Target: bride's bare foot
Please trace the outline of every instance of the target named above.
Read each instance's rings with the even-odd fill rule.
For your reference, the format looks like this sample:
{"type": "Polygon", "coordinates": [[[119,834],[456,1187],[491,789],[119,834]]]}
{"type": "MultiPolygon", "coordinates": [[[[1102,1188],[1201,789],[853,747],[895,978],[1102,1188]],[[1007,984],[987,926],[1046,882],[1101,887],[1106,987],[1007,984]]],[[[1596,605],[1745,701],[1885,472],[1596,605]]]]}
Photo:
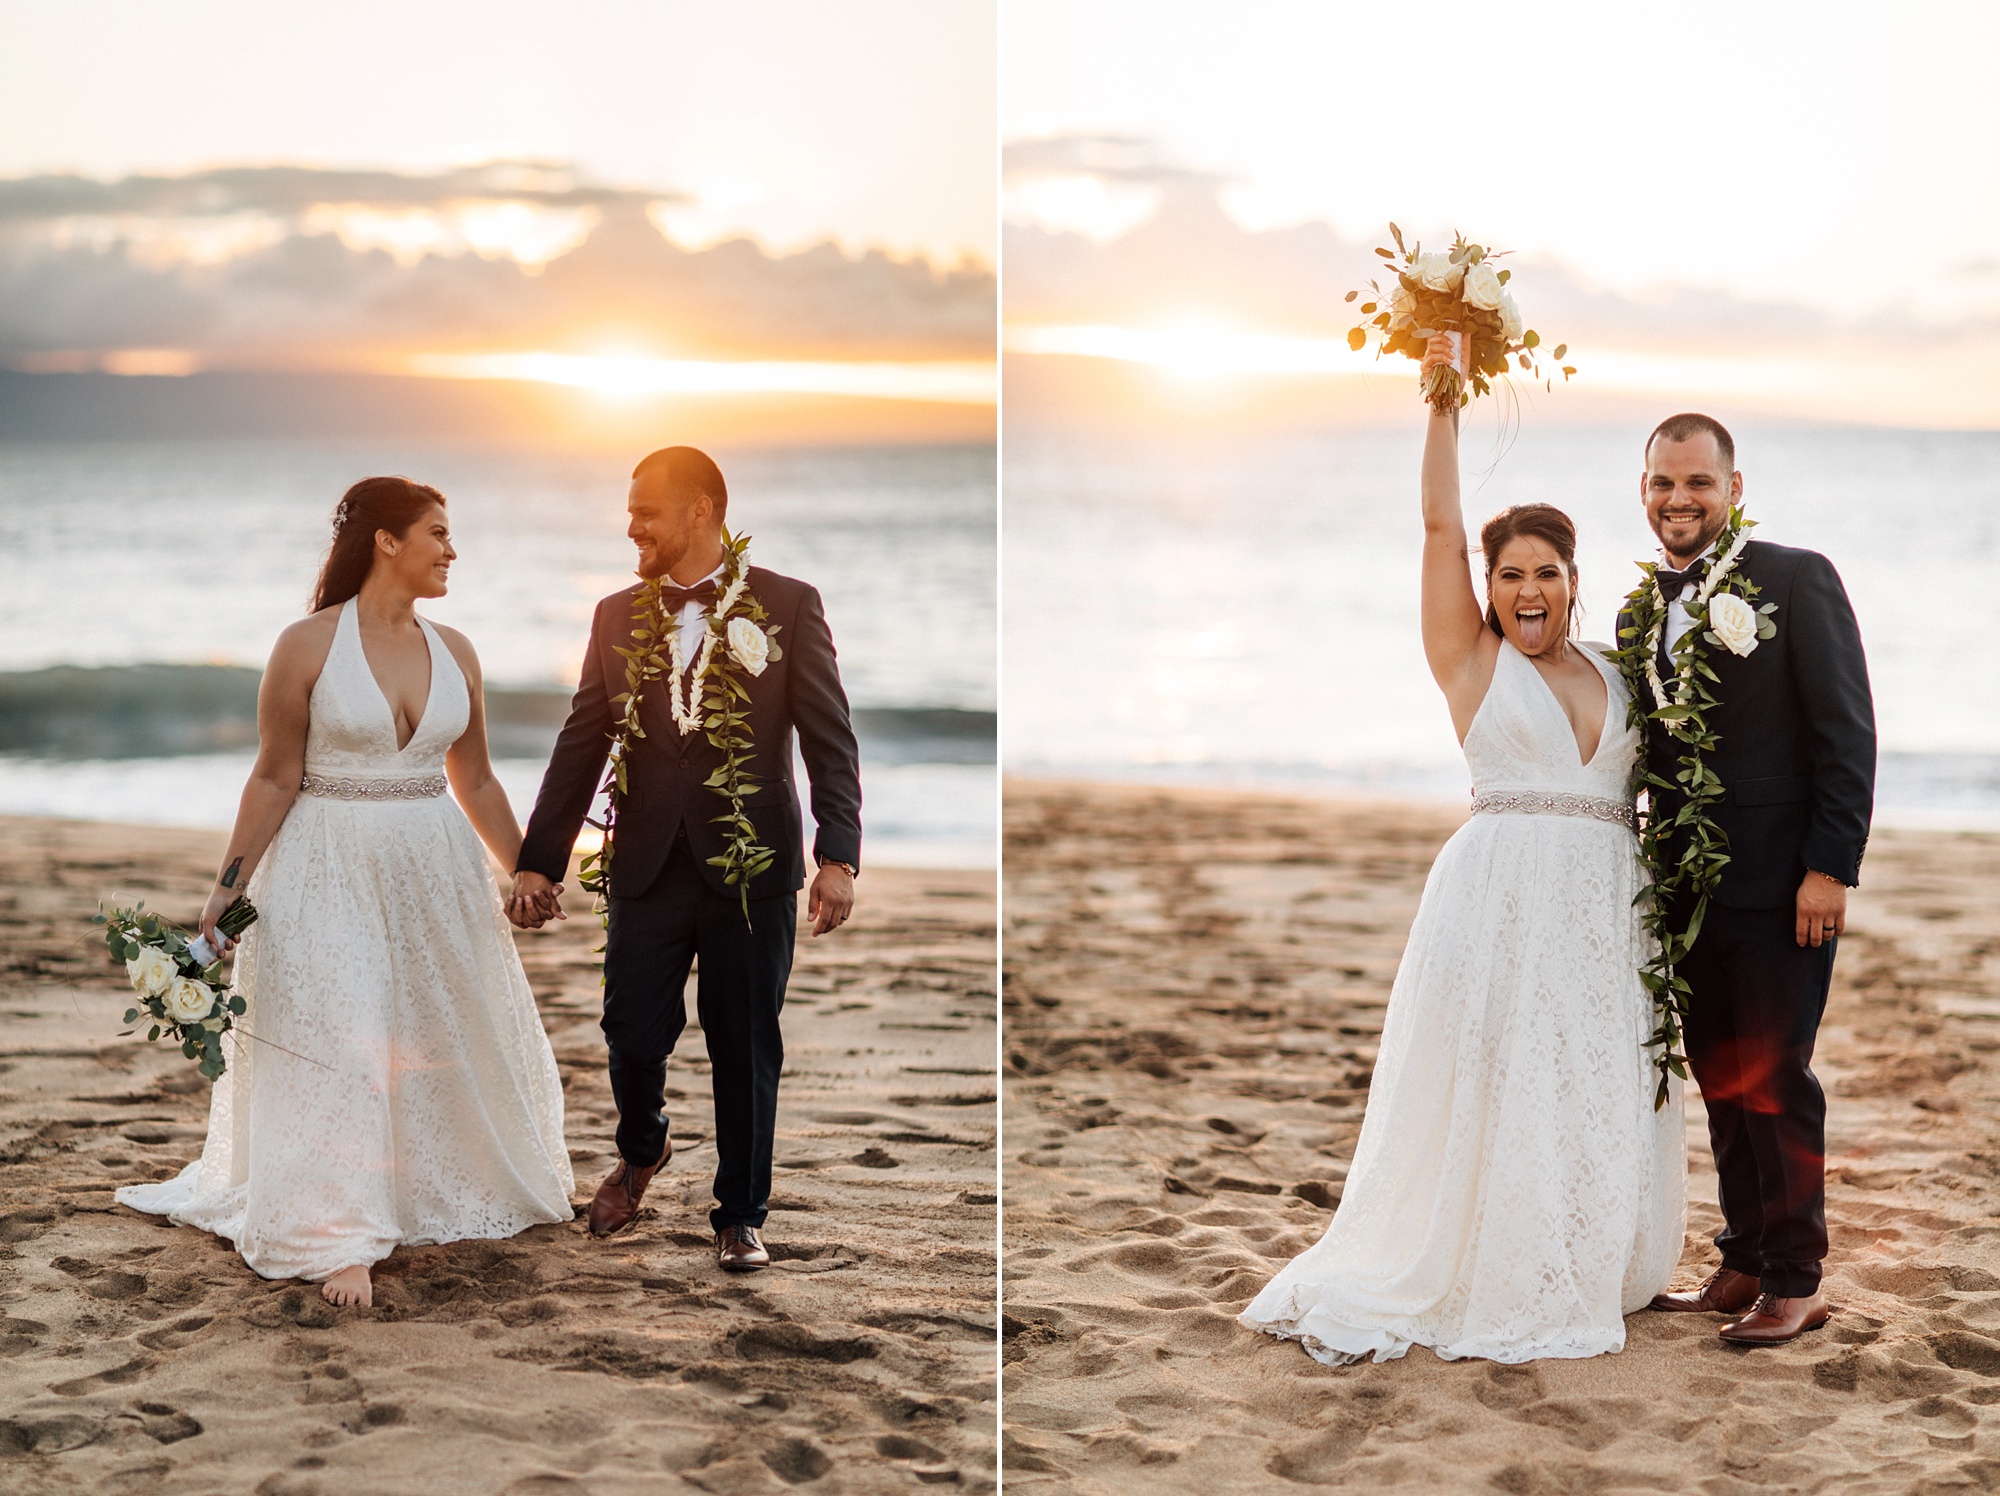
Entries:
{"type": "Polygon", "coordinates": [[[372,1307],[372,1282],[369,1268],[362,1264],[341,1270],[322,1284],[322,1297],[335,1306],[356,1305],[362,1307],[372,1307]]]}

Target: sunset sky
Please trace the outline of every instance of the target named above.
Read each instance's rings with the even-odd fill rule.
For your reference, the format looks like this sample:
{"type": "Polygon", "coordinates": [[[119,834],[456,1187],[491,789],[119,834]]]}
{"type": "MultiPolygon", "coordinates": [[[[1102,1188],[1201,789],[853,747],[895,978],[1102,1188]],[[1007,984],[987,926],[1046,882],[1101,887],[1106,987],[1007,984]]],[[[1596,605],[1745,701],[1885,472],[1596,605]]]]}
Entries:
{"type": "Polygon", "coordinates": [[[1409,12],[1350,4],[1009,0],[1002,29],[1009,345],[1039,377],[1117,363],[1217,383],[1354,380],[1337,293],[1354,283],[1391,219],[1434,244],[1456,229],[1511,250],[1529,320],[1569,340],[1582,370],[1572,413],[1622,397],[1698,394],[1760,413],[1941,426],[2000,425],[2000,121],[1989,107],[1991,59],[2000,54],[2000,9],[1969,3],[1843,8],[1697,3],[1662,11],[1564,2],[1504,8],[1441,1],[1409,12]],[[1094,280],[1107,295],[1094,307],[1075,288],[1094,280]]]}
{"type": "Polygon", "coordinates": [[[82,0],[58,6],[0,1],[0,365],[23,371],[172,375],[229,368],[300,368],[542,383],[618,398],[775,396],[991,407],[996,214],[994,4],[864,0],[838,6],[783,0],[729,5],[586,3],[556,11],[511,0],[352,3],[334,10],[209,0],[164,5],[82,0]]]}
{"type": "Polygon", "coordinates": [[[993,255],[994,8],[990,0],[866,0],[831,6],[808,0],[750,0],[722,7],[677,0],[590,0],[556,9],[519,0],[352,0],[338,7],[276,6],[251,0],[176,0],[172,5],[119,0],[0,0],[0,176],[66,171],[106,177],[250,162],[434,169],[502,156],[563,160],[606,182],[688,194],[675,216],[689,240],[740,231],[779,251],[833,239],[852,252],[875,246],[948,264],[967,253],[990,265],[993,255]]]}

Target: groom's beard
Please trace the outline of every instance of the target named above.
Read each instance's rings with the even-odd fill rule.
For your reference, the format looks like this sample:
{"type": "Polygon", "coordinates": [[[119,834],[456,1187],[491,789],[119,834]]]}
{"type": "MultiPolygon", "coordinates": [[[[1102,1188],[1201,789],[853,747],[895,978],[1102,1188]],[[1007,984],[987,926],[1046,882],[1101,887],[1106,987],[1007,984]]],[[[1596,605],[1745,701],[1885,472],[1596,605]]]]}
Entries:
{"type": "Polygon", "coordinates": [[[1726,513],[1709,525],[1705,525],[1689,550],[1677,551],[1669,547],[1659,528],[1655,527],[1656,538],[1665,552],[1681,566],[1707,554],[1728,524],[1728,518],[1726,513]]]}
{"type": "Polygon", "coordinates": [[[692,538],[684,538],[677,547],[670,548],[657,544],[647,551],[641,551],[637,570],[639,576],[648,581],[657,580],[668,575],[674,566],[679,564],[692,548],[692,538]]]}

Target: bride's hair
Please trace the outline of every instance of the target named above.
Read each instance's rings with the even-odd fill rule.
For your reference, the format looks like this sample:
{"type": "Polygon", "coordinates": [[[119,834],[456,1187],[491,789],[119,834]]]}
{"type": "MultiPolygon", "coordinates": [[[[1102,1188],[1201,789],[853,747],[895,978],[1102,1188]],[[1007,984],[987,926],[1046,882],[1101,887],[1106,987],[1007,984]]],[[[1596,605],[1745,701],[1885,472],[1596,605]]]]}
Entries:
{"type": "MultiPolygon", "coordinates": [[[[1573,635],[1581,615],[1581,605],[1576,593],[1577,571],[1574,559],[1576,543],[1575,526],[1568,516],[1554,506],[1537,503],[1513,506],[1490,518],[1481,529],[1480,544],[1489,583],[1500,552],[1511,540],[1527,535],[1545,541],[1555,549],[1567,568],[1570,586],[1570,599],[1563,629],[1564,636],[1573,635]]],[[[1485,620],[1495,635],[1505,635],[1496,609],[1489,603],[1485,620]]]]}
{"type": "Polygon", "coordinates": [[[445,497],[437,489],[397,475],[364,478],[348,489],[334,511],[331,542],[314,594],[310,611],[314,613],[356,597],[368,575],[374,561],[376,532],[385,530],[400,537],[431,507],[445,505],[445,497]]]}

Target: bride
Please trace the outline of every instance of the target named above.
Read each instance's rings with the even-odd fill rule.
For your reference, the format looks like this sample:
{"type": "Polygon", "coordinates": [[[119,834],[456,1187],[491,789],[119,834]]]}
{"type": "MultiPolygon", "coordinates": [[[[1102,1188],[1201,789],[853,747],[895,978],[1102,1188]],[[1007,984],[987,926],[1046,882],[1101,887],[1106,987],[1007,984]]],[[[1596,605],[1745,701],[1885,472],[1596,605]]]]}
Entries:
{"type": "Polygon", "coordinates": [[[311,615],[280,634],[258,699],[260,746],[219,876],[199,922],[212,941],[219,914],[247,888],[262,916],[245,935],[236,968],[252,1041],[236,1043],[214,1093],[203,1156],[171,1181],[119,1189],[120,1202],[225,1236],[260,1276],[317,1280],[332,1304],[372,1304],[370,1268],[400,1245],[512,1236],[532,1224],[570,1220],[572,1182],[558,1073],[511,938],[486,852],[511,869],[523,836],[488,760],[480,669],[468,640],[415,614],[416,600],[444,596],[452,550],[442,494],[401,477],[359,481],[341,499],[311,615]]]}
{"type": "MultiPolygon", "coordinates": [[[[1458,484],[1457,414],[1429,416],[1422,473],[1422,632],[1429,667],[1445,696],[1474,781],[1473,815],[1441,851],[1430,873],[1391,996],[1358,1145],[1336,1215],[1321,1240],[1285,1267],[1240,1316],[1245,1326],[1295,1340],[1324,1363],[1396,1359],[1417,1343],[1448,1359],[1481,1357],[1501,1362],[1592,1356],[1624,1347],[1624,1319],[1666,1286],[1682,1251],[1686,1160],[1680,1088],[1655,1112],[1650,1001],[1638,975],[1647,951],[1634,897],[1643,885],[1632,811],[1640,736],[1627,722],[1627,696],[1601,645],[1571,642],[1577,580],[1572,522],[1547,504],[1518,505],[1491,519],[1480,534],[1488,600],[1483,613],[1471,579],[1458,484]]],[[[1424,368],[1453,359],[1451,340],[1441,335],[1428,348],[1424,368]]]]}

